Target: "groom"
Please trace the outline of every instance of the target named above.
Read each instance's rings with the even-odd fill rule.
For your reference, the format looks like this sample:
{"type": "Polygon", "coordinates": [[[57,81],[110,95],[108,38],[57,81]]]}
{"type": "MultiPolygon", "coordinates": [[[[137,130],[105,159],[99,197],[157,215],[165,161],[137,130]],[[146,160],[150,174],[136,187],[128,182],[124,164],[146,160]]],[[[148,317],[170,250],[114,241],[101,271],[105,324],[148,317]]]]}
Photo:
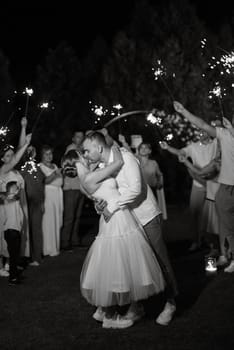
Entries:
{"type": "MultiPolygon", "coordinates": [[[[120,194],[119,204],[120,208],[126,205],[133,210],[136,216],[142,225],[147,236],[149,242],[157,257],[161,267],[164,273],[164,277],[167,283],[167,301],[164,309],[157,318],[156,322],[162,325],[168,325],[176,311],[175,298],[177,294],[177,286],[168,256],[166,247],[162,235],[161,225],[162,215],[154,196],[149,186],[144,182],[138,161],[132,153],[127,151],[122,151],[122,156],[125,163],[115,178],[117,182],[120,194]]],[[[100,163],[108,164],[113,161],[113,154],[110,146],[106,142],[105,137],[99,132],[94,132],[87,135],[83,142],[83,155],[91,164],[100,163]]],[[[127,315],[135,321],[141,317],[135,304],[131,305],[127,315]]]]}

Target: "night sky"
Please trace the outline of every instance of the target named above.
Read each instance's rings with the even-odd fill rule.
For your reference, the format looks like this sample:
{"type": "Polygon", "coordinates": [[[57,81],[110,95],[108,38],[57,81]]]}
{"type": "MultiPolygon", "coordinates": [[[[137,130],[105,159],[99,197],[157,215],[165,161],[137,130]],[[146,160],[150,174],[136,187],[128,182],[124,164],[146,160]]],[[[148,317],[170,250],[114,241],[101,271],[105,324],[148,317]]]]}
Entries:
{"type": "MultiPolygon", "coordinates": [[[[39,2],[20,2],[20,4],[11,3],[0,8],[0,47],[3,51],[10,61],[10,69],[13,75],[16,80],[31,78],[37,64],[42,63],[45,56],[49,48],[55,48],[59,42],[63,40],[67,41],[76,51],[78,57],[83,57],[97,36],[102,35],[109,43],[117,31],[125,27],[130,21],[136,0],[102,1],[87,1],[77,2],[78,9],[75,8],[75,1],[65,1],[62,5],[39,2]]],[[[228,21],[232,23],[232,15],[234,6],[229,2],[224,0],[216,5],[214,1],[191,0],[196,6],[199,17],[214,31],[223,23],[228,21]]]]}

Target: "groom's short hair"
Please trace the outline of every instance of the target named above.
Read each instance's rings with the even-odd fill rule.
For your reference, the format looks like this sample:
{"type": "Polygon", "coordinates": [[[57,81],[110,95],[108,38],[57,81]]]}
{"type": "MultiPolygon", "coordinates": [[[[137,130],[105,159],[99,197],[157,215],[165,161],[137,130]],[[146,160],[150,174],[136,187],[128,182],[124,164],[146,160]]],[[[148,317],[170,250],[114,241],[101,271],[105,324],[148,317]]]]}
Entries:
{"type": "Polygon", "coordinates": [[[100,144],[103,145],[107,145],[105,137],[102,133],[96,131],[92,131],[94,132],[91,132],[85,136],[85,140],[96,141],[100,144]]]}

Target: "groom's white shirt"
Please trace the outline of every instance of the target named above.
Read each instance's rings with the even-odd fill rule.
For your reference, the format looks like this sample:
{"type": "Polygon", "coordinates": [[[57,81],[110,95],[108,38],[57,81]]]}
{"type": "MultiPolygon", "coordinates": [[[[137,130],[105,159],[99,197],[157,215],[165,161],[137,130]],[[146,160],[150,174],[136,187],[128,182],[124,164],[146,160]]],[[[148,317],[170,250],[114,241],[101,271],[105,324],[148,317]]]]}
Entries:
{"type": "MultiPolygon", "coordinates": [[[[120,207],[127,205],[132,209],[140,222],[143,226],[150,222],[153,218],[162,213],[159,208],[154,195],[150,188],[143,179],[139,162],[135,156],[130,152],[124,149],[120,149],[123,157],[124,163],[116,178],[117,183],[119,191],[121,195],[118,203],[120,207]]],[[[111,163],[113,160],[113,153],[111,149],[108,163],[111,163]]]]}

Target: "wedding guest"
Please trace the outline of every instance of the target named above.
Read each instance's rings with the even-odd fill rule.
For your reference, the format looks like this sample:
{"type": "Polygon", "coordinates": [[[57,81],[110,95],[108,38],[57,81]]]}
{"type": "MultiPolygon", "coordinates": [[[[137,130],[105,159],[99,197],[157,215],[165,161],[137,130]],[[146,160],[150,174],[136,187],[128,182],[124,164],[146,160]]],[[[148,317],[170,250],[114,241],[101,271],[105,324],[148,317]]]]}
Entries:
{"type": "Polygon", "coordinates": [[[74,150],[78,151],[79,150],[84,138],[84,132],[79,130],[78,130],[74,132],[73,135],[72,139],[72,143],[67,146],[65,151],[65,155],[68,151],[72,150],[74,150]]]}
{"type": "MultiPolygon", "coordinates": [[[[9,277],[8,267],[9,263],[9,254],[7,248],[7,244],[5,240],[4,239],[4,223],[5,213],[3,203],[4,205],[5,196],[5,192],[0,192],[0,277],[9,277]]],[[[0,180],[0,188],[1,186],[1,178],[0,180]]]]}
{"type": "Polygon", "coordinates": [[[217,256],[225,254],[225,242],[223,238],[219,233],[219,221],[218,214],[216,208],[215,201],[215,197],[220,185],[217,181],[217,179],[220,169],[220,165],[221,160],[220,158],[220,153],[217,157],[212,160],[209,164],[202,168],[198,168],[193,165],[187,158],[183,156],[179,156],[179,160],[185,164],[191,171],[197,174],[206,180],[206,197],[203,211],[202,224],[205,233],[205,237],[210,248],[210,250],[206,256],[217,256]]]}
{"type": "Polygon", "coordinates": [[[0,226],[3,231],[1,232],[1,249],[7,250],[11,259],[13,256],[13,264],[11,261],[9,284],[15,284],[19,283],[15,266],[15,262],[19,263],[18,258],[19,251],[18,246],[21,242],[21,237],[18,232],[22,232],[24,217],[20,200],[21,200],[20,190],[22,190],[24,186],[24,182],[22,177],[19,172],[14,170],[14,168],[20,160],[29,144],[31,140],[31,135],[27,135],[25,139],[25,143],[15,154],[14,147],[10,145],[6,145],[1,149],[0,156],[1,161],[0,172],[0,192],[6,192],[8,195],[11,187],[7,188],[7,183],[13,183],[13,189],[19,189],[19,195],[15,201],[4,200],[4,203],[0,205],[1,211],[0,222],[1,222],[0,226]],[[3,240],[3,233],[4,231],[4,238],[7,243],[7,247],[2,246],[3,240]]]}
{"type": "Polygon", "coordinates": [[[30,266],[39,266],[42,260],[42,255],[43,251],[42,246],[42,219],[44,211],[45,189],[45,175],[43,174],[39,165],[36,161],[36,148],[32,146],[29,146],[26,151],[26,155],[24,158],[24,163],[21,168],[21,173],[24,179],[29,212],[30,239],[30,247],[32,263],[31,261],[30,266]]]}
{"type": "Polygon", "coordinates": [[[167,218],[167,213],[166,204],[163,185],[163,175],[156,160],[150,158],[152,153],[152,148],[150,144],[148,143],[142,142],[138,147],[138,149],[137,156],[140,161],[140,164],[144,178],[147,184],[150,186],[154,193],[158,201],[159,208],[160,208],[162,212],[163,218],[165,221],[167,218]]]}
{"type": "MultiPolygon", "coordinates": [[[[179,149],[172,147],[165,142],[160,142],[161,148],[168,151],[173,154],[177,156],[184,155],[188,158],[191,158],[193,165],[200,168],[205,166],[216,156],[217,150],[217,140],[212,138],[205,132],[201,130],[198,142],[192,142],[183,148],[179,149]]],[[[201,226],[202,221],[203,209],[205,201],[206,193],[206,184],[205,180],[200,177],[196,174],[194,175],[190,173],[193,180],[192,185],[190,196],[190,204],[189,204],[191,216],[191,231],[193,235],[193,241],[189,249],[190,251],[194,251],[199,248],[200,248],[203,235],[202,224],[201,226]]]]}
{"type": "Polygon", "coordinates": [[[20,274],[18,268],[20,261],[21,235],[23,224],[23,211],[21,207],[19,199],[20,199],[20,188],[17,183],[17,181],[10,181],[6,183],[6,197],[4,202],[4,206],[6,218],[4,225],[4,238],[7,243],[7,247],[9,254],[10,259],[9,260],[10,269],[9,280],[9,285],[15,285],[20,283],[20,274]]]}
{"type": "Polygon", "coordinates": [[[77,171],[73,161],[77,156],[77,151],[73,150],[69,150],[63,157],[61,161],[61,166],[63,170],[64,181],[63,186],[63,195],[64,205],[63,220],[63,224],[61,232],[61,249],[69,251],[72,251],[73,246],[81,245],[82,238],[79,231],[80,225],[80,219],[84,201],[84,196],[80,189],[80,181],[77,175],[77,171]]]}
{"type": "MultiPolygon", "coordinates": [[[[228,273],[234,273],[234,214],[233,216],[234,208],[234,167],[234,117],[231,122],[225,118],[223,118],[223,122],[224,128],[211,126],[207,122],[188,111],[181,103],[174,101],[174,107],[176,111],[181,114],[192,123],[209,134],[210,136],[219,140],[221,149],[221,167],[218,179],[220,186],[216,195],[215,200],[220,222],[220,234],[227,239],[232,254],[232,258],[229,265],[223,270],[228,273]]],[[[228,262],[227,258],[224,256],[223,258],[228,262]]]]}
{"type": "MultiPolygon", "coordinates": [[[[21,159],[31,140],[31,134],[26,135],[27,118],[21,118],[21,129],[18,149],[17,149],[16,153],[13,146],[8,144],[3,147],[0,151],[0,159],[1,163],[0,168],[0,192],[5,191],[6,183],[9,181],[17,181],[18,186],[21,188],[20,195],[20,203],[23,210],[24,218],[23,222],[23,226],[21,236],[21,257],[30,257],[29,244],[29,238],[28,215],[28,210],[26,196],[24,188],[25,184],[23,178],[19,172],[15,168],[19,163],[21,159]]],[[[3,233],[0,232],[0,241],[2,249],[6,252],[6,245],[3,237],[3,233]]],[[[4,215],[0,215],[0,221],[4,220],[3,219],[4,215]]],[[[0,223],[0,227],[2,226],[0,223]]],[[[0,208],[1,211],[1,205],[0,208]]]]}
{"type": "Polygon", "coordinates": [[[41,159],[40,168],[42,172],[45,176],[45,193],[44,212],[42,221],[43,243],[43,253],[46,257],[46,255],[55,256],[59,254],[60,250],[60,231],[62,226],[63,212],[63,195],[62,190],[63,180],[60,169],[58,169],[57,165],[53,161],[53,148],[47,145],[43,145],[41,152],[41,159]]]}

